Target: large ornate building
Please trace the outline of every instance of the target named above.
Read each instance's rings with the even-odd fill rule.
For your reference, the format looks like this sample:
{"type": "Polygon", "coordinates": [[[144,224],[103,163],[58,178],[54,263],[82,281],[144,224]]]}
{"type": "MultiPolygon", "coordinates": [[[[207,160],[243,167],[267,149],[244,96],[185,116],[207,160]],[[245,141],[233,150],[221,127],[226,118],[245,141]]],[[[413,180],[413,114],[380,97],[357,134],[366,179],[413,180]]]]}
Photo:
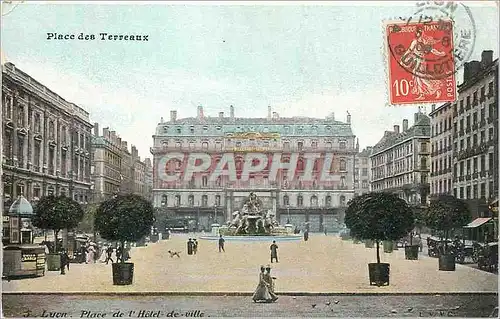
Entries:
{"type": "Polygon", "coordinates": [[[220,112],[218,117],[208,117],[203,114],[203,108],[199,105],[197,117],[178,119],[176,111],[171,111],[170,121],[158,123],[154,137],[154,145],[151,149],[154,159],[153,189],[154,205],[168,213],[195,219],[199,229],[206,229],[215,221],[221,224],[231,219],[231,213],[242,208],[243,201],[253,190],[263,202],[264,208],[276,211],[278,220],[283,224],[290,222],[299,227],[309,226],[310,231],[320,231],[325,226],[329,229],[337,227],[342,222],[346,203],[354,196],[354,158],[358,151],[357,144],[351,129],[351,116],[347,116],[347,122],[336,121],[333,115],[324,119],[304,117],[291,117],[283,118],[269,108],[267,117],[257,118],[236,117],[232,105],[229,117],[220,112]]]}
{"type": "Polygon", "coordinates": [[[453,116],[453,108],[451,103],[446,103],[437,108],[433,104],[432,110],[429,114],[431,121],[431,163],[430,186],[430,195],[433,197],[443,194],[453,194],[453,189],[452,182],[453,176],[452,171],[453,163],[452,159],[453,153],[453,145],[452,132],[453,128],[452,124],[453,116]]]}
{"type": "Polygon", "coordinates": [[[152,181],[147,179],[146,173],[147,161],[141,161],[137,149],[133,144],[131,147],[131,153],[128,149],[128,143],[120,138],[115,131],[110,131],[109,128],[103,128],[101,136],[99,129],[99,123],[94,123],[94,134],[92,142],[93,146],[93,174],[92,176],[94,188],[93,189],[94,201],[99,202],[119,193],[131,193],[140,195],[151,200],[152,181]]]}
{"type": "Polygon", "coordinates": [[[394,131],[385,131],[383,138],[374,146],[370,156],[371,162],[371,191],[389,191],[397,194],[408,202],[412,206],[417,207],[421,207],[426,204],[429,191],[430,151],[430,117],[420,112],[414,114],[414,125],[408,128],[408,120],[404,118],[401,132],[398,124],[394,126],[394,131]]]}
{"type": "Polygon", "coordinates": [[[78,106],[67,101],[9,62],[3,65],[2,76],[2,126],[3,148],[2,156],[3,176],[3,191],[4,209],[8,209],[13,200],[22,194],[30,201],[35,201],[45,195],[57,195],[64,194],[71,197],[81,203],[89,202],[90,198],[91,176],[90,172],[91,162],[91,144],[90,140],[92,126],[89,120],[89,113],[78,106]]]}
{"type": "Polygon", "coordinates": [[[494,201],[498,194],[498,94],[498,59],[493,62],[493,51],[483,51],[481,61],[472,61],[464,64],[464,82],[458,86],[459,93],[458,102],[453,104],[453,135],[454,139],[453,152],[453,194],[457,197],[468,201],[475,218],[488,213],[488,204],[494,201]]]}

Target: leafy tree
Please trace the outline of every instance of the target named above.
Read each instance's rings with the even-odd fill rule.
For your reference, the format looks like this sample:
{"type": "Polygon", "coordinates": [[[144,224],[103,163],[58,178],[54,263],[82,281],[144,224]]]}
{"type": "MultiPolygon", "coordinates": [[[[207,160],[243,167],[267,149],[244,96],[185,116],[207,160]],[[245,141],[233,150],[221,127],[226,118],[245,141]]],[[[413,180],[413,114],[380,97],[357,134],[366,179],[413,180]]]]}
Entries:
{"type": "Polygon", "coordinates": [[[98,206],[97,204],[91,204],[86,206],[84,210],[84,215],[81,221],[78,226],[78,230],[79,230],[86,233],[93,233],[95,230],[94,224],[95,218],[96,213],[98,206]]]}
{"type": "MultiPolygon", "coordinates": [[[[150,232],[151,227],[154,222],[154,209],[151,203],[142,197],[131,193],[126,195],[118,195],[101,203],[97,209],[95,219],[95,226],[101,237],[108,240],[120,242],[123,251],[125,241],[134,242],[139,240],[150,232]]],[[[121,257],[121,263],[125,262],[123,253],[121,257]]]]}
{"type": "Polygon", "coordinates": [[[406,202],[395,194],[379,192],[371,192],[356,197],[351,200],[345,214],[345,224],[350,230],[351,236],[363,240],[373,240],[376,242],[377,254],[377,263],[380,263],[379,242],[385,240],[397,240],[407,234],[413,229],[415,220],[413,212],[406,202]]]}
{"type": "Polygon", "coordinates": [[[427,227],[444,233],[445,240],[445,244],[444,248],[446,253],[447,247],[447,242],[450,231],[465,225],[470,221],[471,217],[470,211],[466,202],[450,195],[440,195],[439,197],[431,201],[429,206],[423,213],[422,218],[427,227]]]}
{"type": "Polygon", "coordinates": [[[63,229],[70,229],[75,228],[83,217],[84,212],[79,203],[68,197],[64,196],[50,196],[42,197],[34,207],[34,211],[33,226],[43,229],[50,229],[54,230],[55,239],[54,250],[53,252],[57,252],[57,240],[59,231],[63,229]]]}

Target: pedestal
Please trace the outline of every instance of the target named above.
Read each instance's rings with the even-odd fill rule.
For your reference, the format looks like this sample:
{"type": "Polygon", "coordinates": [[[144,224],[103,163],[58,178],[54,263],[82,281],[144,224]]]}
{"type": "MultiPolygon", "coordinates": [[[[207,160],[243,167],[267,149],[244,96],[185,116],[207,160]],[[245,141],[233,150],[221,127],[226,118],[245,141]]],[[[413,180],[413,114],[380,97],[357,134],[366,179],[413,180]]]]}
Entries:
{"type": "Polygon", "coordinates": [[[215,223],[211,225],[211,232],[213,236],[219,236],[219,231],[220,225],[216,223],[215,223]]]}
{"type": "Polygon", "coordinates": [[[288,234],[292,234],[293,232],[293,228],[295,227],[291,224],[287,224],[285,225],[286,233],[288,234]]]}

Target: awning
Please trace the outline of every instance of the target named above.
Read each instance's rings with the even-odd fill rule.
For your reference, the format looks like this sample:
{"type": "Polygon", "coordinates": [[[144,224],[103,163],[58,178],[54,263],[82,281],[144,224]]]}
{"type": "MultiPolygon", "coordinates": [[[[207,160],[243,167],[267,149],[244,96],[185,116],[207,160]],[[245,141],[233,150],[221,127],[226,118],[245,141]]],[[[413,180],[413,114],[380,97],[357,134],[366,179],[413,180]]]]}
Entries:
{"type": "Polygon", "coordinates": [[[491,218],[478,218],[476,219],[467,225],[463,227],[465,228],[474,228],[482,225],[487,222],[491,220],[491,218]]]}

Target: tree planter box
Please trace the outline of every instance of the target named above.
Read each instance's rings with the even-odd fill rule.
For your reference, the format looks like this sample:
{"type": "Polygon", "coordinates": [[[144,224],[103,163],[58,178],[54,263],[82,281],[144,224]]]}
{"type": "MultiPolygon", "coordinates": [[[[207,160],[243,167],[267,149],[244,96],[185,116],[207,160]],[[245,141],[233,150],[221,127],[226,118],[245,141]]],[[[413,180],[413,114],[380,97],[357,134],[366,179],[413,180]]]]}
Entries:
{"type": "Polygon", "coordinates": [[[408,260],[418,260],[419,245],[412,245],[410,246],[405,246],[405,259],[408,260]]]}
{"type": "Polygon", "coordinates": [[[112,266],[113,280],[113,284],[116,285],[128,285],[132,284],[133,280],[134,264],[132,263],[113,263],[112,266]]]}
{"type": "Polygon", "coordinates": [[[439,256],[439,270],[442,271],[455,271],[455,256],[451,254],[445,254],[447,255],[443,255],[439,256]]]}
{"type": "Polygon", "coordinates": [[[384,253],[392,253],[393,251],[394,244],[393,241],[383,241],[383,249],[384,253]]]}
{"type": "Polygon", "coordinates": [[[56,253],[50,253],[46,255],[47,269],[49,271],[59,271],[61,267],[61,259],[60,254],[56,253]]]}
{"type": "Polygon", "coordinates": [[[369,273],[370,285],[383,286],[389,285],[390,264],[386,263],[368,263],[369,273]]]}
{"type": "Polygon", "coordinates": [[[368,248],[374,248],[374,241],[370,240],[365,240],[365,247],[368,248]]]}

